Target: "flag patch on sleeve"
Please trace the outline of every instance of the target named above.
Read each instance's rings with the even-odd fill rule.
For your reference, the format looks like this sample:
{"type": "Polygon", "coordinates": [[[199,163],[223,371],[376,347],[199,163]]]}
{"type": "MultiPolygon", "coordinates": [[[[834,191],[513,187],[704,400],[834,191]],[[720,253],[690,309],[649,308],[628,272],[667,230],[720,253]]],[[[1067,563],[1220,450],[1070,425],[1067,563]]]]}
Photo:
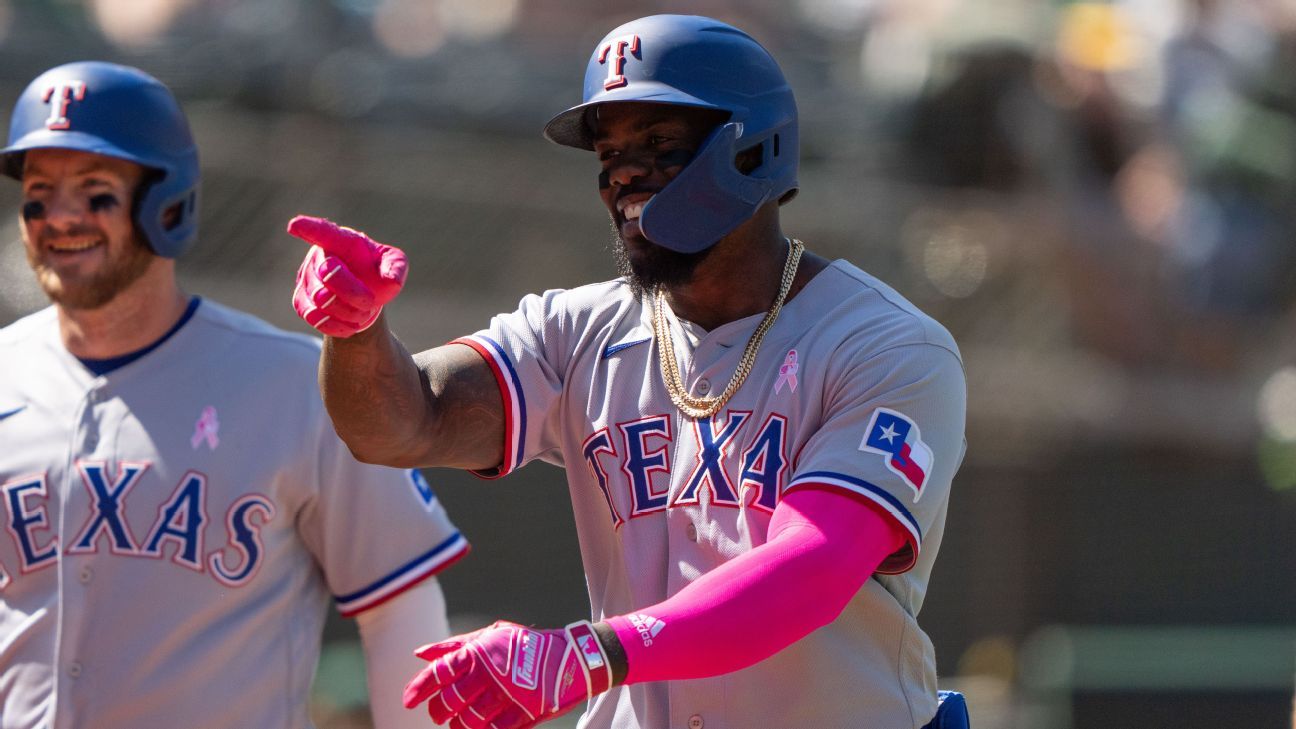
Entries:
{"type": "Polygon", "coordinates": [[[899,477],[913,489],[915,504],[921,496],[923,487],[933,466],[933,454],[929,446],[921,439],[919,427],[913,420],[900,412],[879,407],[873,414],[860,447],[861,451],[876,453],[882,455],[887,469],[899,477]]]}

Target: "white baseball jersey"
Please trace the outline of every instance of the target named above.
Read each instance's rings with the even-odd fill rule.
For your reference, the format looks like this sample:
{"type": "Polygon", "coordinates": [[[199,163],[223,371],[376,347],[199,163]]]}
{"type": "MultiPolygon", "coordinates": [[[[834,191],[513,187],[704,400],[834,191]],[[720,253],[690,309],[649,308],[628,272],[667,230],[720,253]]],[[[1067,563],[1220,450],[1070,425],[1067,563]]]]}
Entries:
{"type": "MultiPolygon", "coordinates": [[[[767,334],[748,379],[719,414],[695,421],[677,412],[663,384],[651,319],[651,297],[638,300],[621,280],[524,298],[516,312],[494,318],[489,328],[459,341],[475,348],[493,366],[503,392],[508,424],[502,475],[535,458],[566,467],[594,618],[638,612],[669,597],[708,571],[764,542],[771,513],[789,487],[812,484],[882,507],[909,534],[908,546],[887,559],[836,621],[753,667],[715,678],[625,686],[595,698],[581,721],[584,727],[709,729],[919,727],[936,712],[934,647],[915,621],[941,539],[950,485],[964,452],[965,381],[957,348],[947,331],[883,283],[842,260],[818,274],[787,306],[767,334]]],[[[762,314],[706,331],[672,317],[675,346],[685,384],[696,395],[716,394],[726,386],[762,314]]],[[[650,617],[637,619],[648,631],[671,630],[650,617]]]]}
{"type": "Polygon", "coordinates": [[[52,307],[0,329],[0,513],[7,533],[0,536],[0,729],[187,727],[308,727],[307,702],[330,598],[343,615],[357,614],[419,582],[463,555],[468,547],[418,472],[363,465],[354,460],[333,431],[316,387],[319,340],[282,331],[211,301],[202,301],[188,322],[143,358],[97,377],[63,348],[52,307]]]}

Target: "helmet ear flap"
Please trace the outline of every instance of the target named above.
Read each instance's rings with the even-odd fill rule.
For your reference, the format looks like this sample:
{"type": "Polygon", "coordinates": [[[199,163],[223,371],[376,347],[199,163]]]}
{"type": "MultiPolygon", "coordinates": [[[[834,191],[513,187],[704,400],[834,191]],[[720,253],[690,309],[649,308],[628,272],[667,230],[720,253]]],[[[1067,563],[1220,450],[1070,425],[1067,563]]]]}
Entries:
{"type": "Polygon", "coordinates": [[[199,192],[199,181],[182,174],[172,174],[155,177],[136,194],[135,220],[145,238],[158,255],[172,258],[177,257],[193,243],[197,233],[199,192]]]}
{"type": "Polygon", "coordinates": [[[718,127],[706,141],[690,163],[668,184],[649,201],[641,214],[640,225],[646,237],[658,245],[683,253],[694,253],[708,248],[749,218],[769,199],[773,188],[772,179],[744,174],[735,165],[737,141],[742,130],[742,123],[728,122],[718,127]]]}

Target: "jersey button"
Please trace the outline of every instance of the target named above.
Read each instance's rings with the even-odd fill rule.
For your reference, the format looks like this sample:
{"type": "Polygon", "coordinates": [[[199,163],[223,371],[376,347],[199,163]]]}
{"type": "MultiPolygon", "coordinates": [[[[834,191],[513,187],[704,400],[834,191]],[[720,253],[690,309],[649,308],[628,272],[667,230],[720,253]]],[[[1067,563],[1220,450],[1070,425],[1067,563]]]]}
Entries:
{"type": "Polygon", "coordinates": [[[686,526],[686,536],[689,541],[697,542],[697,532],[696,528],[694,524],[691,523],[686,526]]]}
{"type": "Polygon", "coordinates": [[[77,678],[81,675],[82,667],[80,663],[74,661],[68,665],[67,670],[68,675],[73,678],[77,678]]]}
{"type": "Polygon", "coordinates": [[[86,584],[90,583],[93,577],[93,571],[91,567],[87,565],[82,567],[78,576],[79,580],[82,584],[86,584]]]}
{"type": "Polygon", "coordinates": [[[689,718],[688,723],[689,729],[703,729],[704,725],[704,721],[701,715],[694,715],[689,718]]]}
{"type": "Polygon", "coordinates": [[[702,395],[706,395],[710,390],[711,387],[709,382],[706,378],[698,381],[696,388],[697,392],[702,395]]]}

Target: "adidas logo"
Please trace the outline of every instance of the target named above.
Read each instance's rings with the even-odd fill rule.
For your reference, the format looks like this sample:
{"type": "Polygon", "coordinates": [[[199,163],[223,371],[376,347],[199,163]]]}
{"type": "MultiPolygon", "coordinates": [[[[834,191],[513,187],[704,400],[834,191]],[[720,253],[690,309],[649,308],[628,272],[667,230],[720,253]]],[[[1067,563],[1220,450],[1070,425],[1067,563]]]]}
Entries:
{"type": "Polygon", "coordinates": [[[651,646],[654,638],[658,635],[665,626],[663,621],[652,616],[643,614],[630,614],[628,618],[639,634],[645,646],[651,646]]]}

